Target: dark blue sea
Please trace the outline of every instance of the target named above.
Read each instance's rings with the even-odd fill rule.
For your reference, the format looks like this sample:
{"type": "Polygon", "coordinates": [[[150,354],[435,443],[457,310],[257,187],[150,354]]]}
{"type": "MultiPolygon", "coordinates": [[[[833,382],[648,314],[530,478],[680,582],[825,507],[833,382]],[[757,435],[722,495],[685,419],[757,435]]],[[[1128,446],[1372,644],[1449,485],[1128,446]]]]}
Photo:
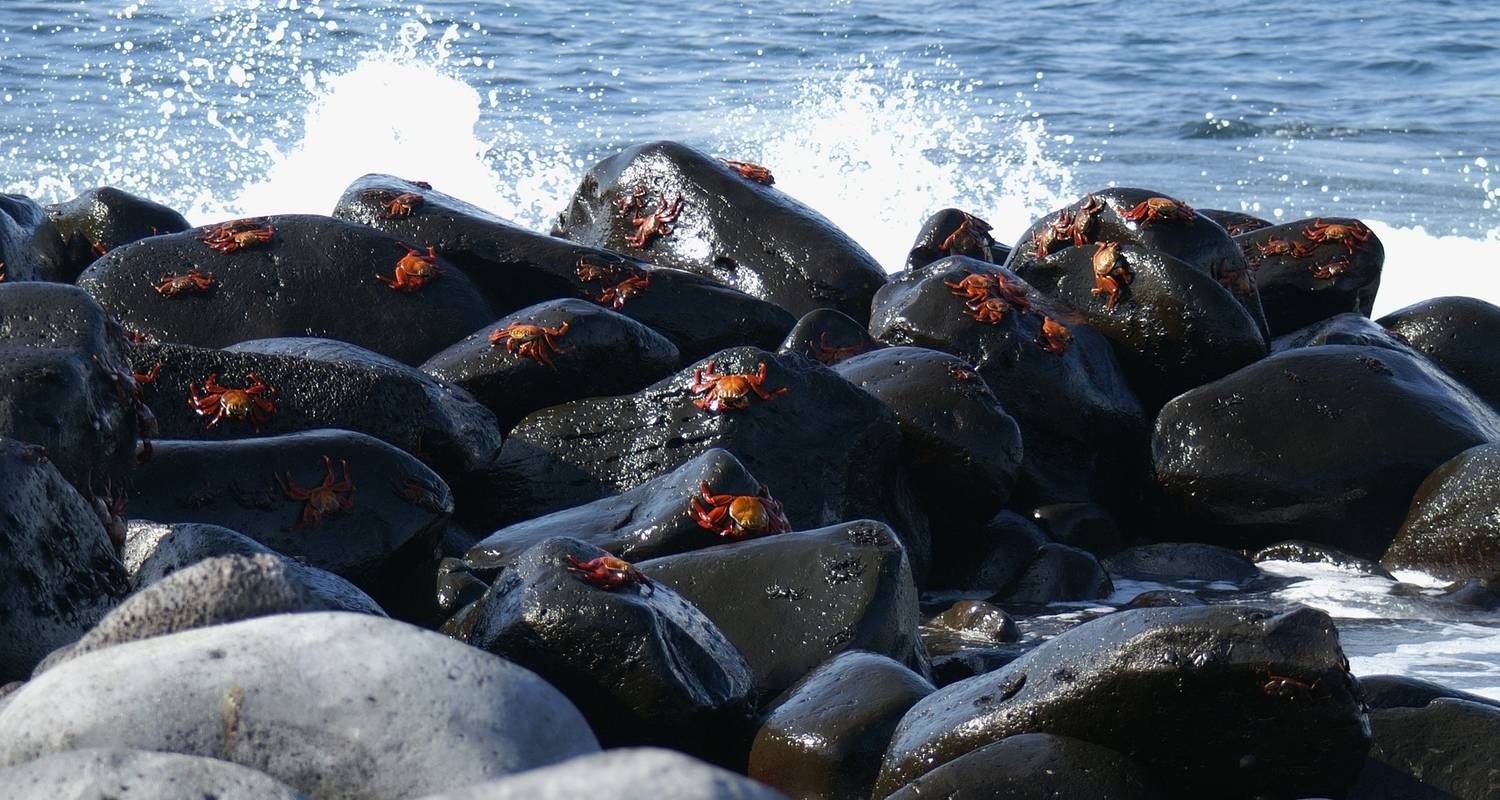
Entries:
{"type": "MultiPolygon", "coordinates": [[[[989,218],[1001,240],[1011,240],[1035,216],[1104,185],[1149,186],[1202,207],[1242,210],[1281,222],[1316,215],[1354,216],[1369,222],[1386,245],[1387,261],[1377,314],[1435,295],[1466,294],[1500,300],[1500,3],[1417,0],[1401,3],[1211,2],[787,3],[776,0],[712,5],[676,0],[610,4],[244,0],[240,2],[0,0],[0,190],[57,202],[97,185],[112,184],[174,205],[196,222],[271,212],[328,212],[347,182],[372,170],[425,180],[523,224],[545,231],[589,164],[629,143],[666,137],[773,168],[780,188],[817,208],[895,270],[926,214],[951,204],[989,218]]],[[[1500,698],[1500,622],[1388,595],[1384,583],[1314,569],[1279,599],[1317,604],[1338,616],[1356,671],[1413,673],[1500,698]]]]}

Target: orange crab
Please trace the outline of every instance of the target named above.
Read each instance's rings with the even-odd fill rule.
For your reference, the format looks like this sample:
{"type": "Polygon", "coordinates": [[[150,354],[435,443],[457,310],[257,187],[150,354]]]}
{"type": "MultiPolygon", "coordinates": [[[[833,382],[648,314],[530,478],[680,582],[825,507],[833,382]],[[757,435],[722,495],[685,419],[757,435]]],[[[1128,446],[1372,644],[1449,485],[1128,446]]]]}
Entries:
{"type": "Polygon", "coordinates": [[[1296,259],[1304,258],[1310,253],[1310,249],[1301,243],[1274,237],[1270,237],[1264,242],[1255,244],[1259,257],[1288,257],[1296,259]]]}
{"type": "Polygon", "coordinates": [[[179,275],[162,275],[154,286],[155,290],[164,297],[172,297],[185,292],[202,294],[207,292],[213,288],[216,282],[213,272],[202,273],[195,267],[190,269],[187,273],[179,275]]]}
{"type": "Polygon", "coordinates": [[[782,504],[772,498],[767,487],[761,484],[757,495],[712,494],[706,481],[700,481],[699,490],[702,500],[697,495],[690,498],[691,512],[698,525],[705,529],[718,532],[721,537],[740,538],[790,531],[791,527],[784,514],[782,504]]]}
{"type": "Polygon", "coordinates": [[[959,226],[943,240],[939,247],[942,252],[953,253],[956,248],[962,248],[962,252],[985,251],[994,243],[989,234],[992,228],[986,221],[962,212],[962,220],[959,226]]]}
{"type": "Polygon", "coordinates": [[[204,381],[202,395],[195,384],[190,384],[188,405],[200,416],[211,418],[206,427],[211,430],[226,418],[247,422],[254,428],[270,420],[276,411],[275,405],[269,398],[276,393],[254,373],[246,373],[251,385],[241,388],[226,388],[217,383],[217,373],[211,373],[204,381]]]}
{"type": "MultiPolygon", "coordinates": [[[[670,236],[674,229],[669,225],[679,217],[683,200],[680,194],[674,201],[668,201],[666,194],[659,195],[657,209],[643,217],[632,212],[629,223],[636,228],[635,232],[625,238],[625,243],[632,248],[645,249],[655,238],[670,236]]],[[[639,200],[641,192],[631,195],[631,210],[643,210],[644,206],[639,200]]]]}
{"type": "Polygon", "coordinates": [[[1099,214],[1107,207],[1104,201],[1091,193],[1086,196],[1084,204],[1078,211],[1076,216],[1068,231],[1075,246],[1082,246],[1090,243],[1097,227],[1099,214]]]}
{"type": "Polygon", "coordinates": [[[1347,255],[1340,255],[1326,262],[1310,266],[1309,270],[1313,278],[1320,280],[1330,280],[1335,279],[1343,275],[1352,267],[1352,263],[1347,255]]]}
{"type": "Polygon", "coordinates": [[[503,340],[507,352],[522,358],[530,358],[554,370],[557,369],[548,354],[570,352],[574,347],[560,347],[554,339],[566,335],[570,323],[564,321],[559,327],[551,328],[520,323],[514,323],[494,331],[490,334],[490,344],[497,347],[503,340]]]}
{"type": "Polygon", "coordinates": [[[622,559],[609,555],[605,555],[586,561],[582,561],[571,554],[567,554],[567,569],[593,587],[609,591],[628,585],[639,585],[648,595],[654,592],[654,584],[638,568],[622,559]]]}
{"type": "Polygon", "coordinates": [[[1076,216],[1073,211],[1063,210],[1051,224],[1032,234],[1032,244],[1037,249],[1037,258],[1045,258],[1050,254],[1054,246],[1066,240],[1073,238],[1073,231],[1076,225],[1076,216]]]}
{"type": "Polygon", "coordinates": [[[1362,223],[1355,221],[1347,224],[1341,223],[1324,223],[1320,218],[1315,220],[1313,225],[1303,229],[1302,236],[1312,243],[1337,242],[1343,244],[1348,253],[1352,254],[1371,238],[1372,234],[1362,223]]]}
{"type": "Polygon", "coordinates": [[[417,193],[408,192],[397,195],[382,203],[385,212],[384,217],[388,219],[404,218],[410,216],[414,210],[422,206],[425,202],[425,198],[417,193]]]}
{"type": "Polygon", "coordinates": [[[325,467],[325,477],[321,484],[311,489],[304,489],[294,483],[289,472],[274,475],[278,484],[288,499],[305,503],[297,528],[316,525],[326,516],[353,508],[355,487],[351,480],[347,461],[340,459],[343,475],[343,480],[336,480],[331,457],[324,455],[323,460],[325,467]]]}
{"type": "Polygon", "coordinates": [[[789,389],[785,386],[768,392],[763,386],[767,372],[766,362],[760,362],[758,373],[740,373],[720,374],[715,372],[715,362],[710,359],[705,369],[695,370],[695,379],[689,388],[692,393],[700,396],[693,399],[693,404],[701,409],[719,413],[736,410],[744,410],[750,407],[752,393],[764,402],[787,393],[789,389]]]}
{"type": "Polygon", "coordinates": [[[1151,197],[1120,214],[1125,219],[1145,225],[1158,221],[1175,221],[1192,223],[1196,218],[1196,212],[1182,201],[1164,197],[1151,197]]]}
{"type": "Polygon", "coordinates": [[[1107,295],[1106,308],[1112,310],[1118,301],[1122,291],[1133,282],[1134,276],[1118,252],[1119,242],[1099,243],[1092,261],[1092,267],[1096,285],[1091,291],[1092,295],[1107,295]]]}
{"type": "Polygon", "coordinates": [[[1073,338],[1067,327],[1058,322],[1049,316],[1044,316],[1043,323],[1041,327],[1038,342],[1046,352],[1058,354],[1065,352],[1070,346],[1073,338]]]}
{"type": "Polygon", "coordinates": [[[211,249],[222,254],[227,254],[272,241],[275,233],[274,228],[264,224],[262,220],[244,219],[229,222],[210,228],[197,238],[211,249]]]}
{"type": "Polygon", "coordinates": [[[421,251],[399,242],[397,244],[406,250],[406,254],[397,262],[393,277],[389,278],[376,274],[377,280],[389,286],[392,290],[409,292],[415,292],[428,282],[440,276],[444,273],[436,262],[435,247],[429,246],[424,256],[421,251]]]}
{"type": "Polygon", "coordinates": [[[738,173],[742,178],[765,185],[771,185],[775,182],[772,173],[766,168],[756,163],[720,158],[719,160],[732,170],[738,173]]]}
{"type": "Polygon", "coordinates": [[[160,362],[156,362],[149,372],[143,373],[132,372],[132,378],[138,384],[154,384],[159,377],[162,365],[160,362]]]}
{"type": "Polygon", "coordinates": [[[816,346],[809,342],[808,355],[820,363],[831,366],[867,351],[871,348],[868,342],[847,346],[835,346],[827,344],[828,334],[825,330],[821,335],[816,346]]]}
{"type": "Polygon", "coordinates": [[[580,257],[576,263],[576,275],[580,281],[589,282],[605,280],[617,274],[617,268],[612,265],[601,265],[592,263],[585,257],[580,257]]]}
{"type": "Polygon", "coordinates": [[[981,323],[993,325],[999,324],[1013,307],[999,297],[992,296],[982,300],[972,300],[966,303],[966,314],[981,323]]]}
{"type": "Polygon", "coordinates": [[[962,297],[966,301],[981,302],[993,294],[1000,280],[998,274],[984,273],[975,273],[969,272],[957,283],[944,280],[944,285],[949,287],[955,295],[962,297]]]}
{"type": "Polygon", "coordinates": [[[606,287],[595,301],[602,305],[608,305],[615,309],[621,309],[629,299],[649,288],[651,281],[651,274],[647,273],[643,275],[634,275],[613,286],[606,287]]]}

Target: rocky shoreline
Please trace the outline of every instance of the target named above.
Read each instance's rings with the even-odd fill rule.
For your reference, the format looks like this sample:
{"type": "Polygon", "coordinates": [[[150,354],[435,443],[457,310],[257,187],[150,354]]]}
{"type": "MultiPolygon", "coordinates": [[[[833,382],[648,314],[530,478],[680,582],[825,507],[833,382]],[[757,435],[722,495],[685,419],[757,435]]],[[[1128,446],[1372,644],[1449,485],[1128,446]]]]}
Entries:
{"type": "Polygon", "coordinates": [[[7,797],[611,798],[1494,798],[1500,703],[1409,677],[1354,675],[1327,613],[1254,602],[1285,579],[1256,566],[1267,561],[1318,562],[1391,582],[1391,570],[1419,570],[1455,583],[1436,602],[1482,611],[1500,607],[1500,363],[1490,349],[1500,309],[1473,298],[1439,297],[1371,321],[1385,252],[1360,220],[1320,218],[1277,224],[1233,212],[1197,209],[1153,189],[1105,188],[1040,218],[1009,247],[972,213],[945,208],[920,227],[904,271],[892,275],[817,212],[776,190],[770,169],[659,141],[629,148],[593,167],[548,235],[523,229],[422,182],[369,174],[350,186],[329,216],[278,215],[194,228],[176,211],[109,187],[47,208],[16,194],[0,202],[0,786],[7,797]],[[1173,586],[1114,601],[1116,580],[1173,586]],[[1070,600],[1092,609],[1061,625],[1046,606],[1070,600]]]}

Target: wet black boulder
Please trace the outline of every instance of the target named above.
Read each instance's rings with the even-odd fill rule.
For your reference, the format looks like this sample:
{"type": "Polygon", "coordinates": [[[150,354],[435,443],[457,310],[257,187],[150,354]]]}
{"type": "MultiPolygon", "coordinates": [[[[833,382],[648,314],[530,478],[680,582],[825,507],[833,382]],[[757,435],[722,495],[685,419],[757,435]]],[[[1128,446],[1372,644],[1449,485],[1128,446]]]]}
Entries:
{"type": "MultiPolygon", "coordinates": [[[[1024,455],[1020,429],[979,375],[961,358],[921,347],[893,347],[853,357],[833,368],[840,375],[887,404],[896,414],[904,439],[916,491],[935,526],[981,523],[999,512],[1011,493],[1024,455]]],[[[946,542],[936,540],[934,558],[940,558],[946,542]]]]}
{"type": "Polygon", "coordinates": [[[77,273],[69,271],[62,238],[43,208],[30,198],[22,195],[0,193],[0,264],[5,265],[0,273],[6,281],[46,281],[65,282],[77,273]]]}
{"type": "Polygon", "coordinates": [[[0,677],[0,685],[28,677],[35,666],[52,650],[77,640],[130,591],[125,571],[116,557],[109,535],[91,507],[67,482],[38,448],[12,439],[0,439],[0,553],[0,677]]]}
{"type": "Polygon", "coordinates": [[[990,598],[990,602],[1007,605],[1038,606],[1061,601],[1083,601],[1101,599],[1113,593],[1114,587],[1108,573],[1092,553],[1063,544],[1050,542],[1039,547],[1021,572],[990,598]]]}
{"type": "Polygon", "coordinates": [[[1255,320],[1226,288],[1199,268],[1165,253],[1126,244],[1112,249],[1115,269],[1124,268],[1133,276],[1112,308],[1106,295],[1096,294],[1095,256],[1104,252],[1096,247],[1070,247],[1016,271],[1019,276],[1033,286],[1077,312],[1094,329],[1111,341],[1135,393],[1153,409],[1178,394],[1223,376],[1266,355],[1266,344],[1255,320]]]}
{"type": "Polygon", "coordinates": [[[1065,310],[1028,288],[1015,274],[978,260],[955,256],[903,274],[879,291],[872,307],[870,333],[887,344],[924,347],[953,354],[971,363],[1019,426],[1025,447],[1018,504],[1088,499],[1097,489],[1109,494],[1121,481],[1111,465],[1138,461],[1144,446],[1145,419],[1140,405],[1126,381],[1108,340],[1086,325],[1068,323],[1070,342],[1060,349],[1049,350],[1041,331],[1046,317],[1060,322],[1065,310]],[[967,311],[965,298],[948,284],[959,284],[971,275],[995,276],[1026,296],[1027,310],[1010,309],[997,324],[982,323],[967,311]]]}
{"type": "Polygon", "coordinates": [[[580,708],[605,747],[646,744],[667,745],[721,761],[743,754],[750,730],[752,674],[741,654],[705,615],[666,584],[648,578],[613,586],[593,584],[574,568],[606,553],[576,539],[556,538],[539,543],[512,560],[482,600],[462,638],[475,646],[531,669],[569,697],[580,708]]]}
{"type": "Polygon", "coordinates": [[[580,300],[565,299],[546,302],[521,310],[485,327],[430,358],[422,367],[423,371],[469,392],[495,414],[501,430],[508,430],[532,411],[577,399],[630,394],[675,371],[681,365],[678,348],[649,327],[600,306],[580,300]],[[497,345],[492,343],[492,333],[511,330],[497,345]],[[517,326],[541,326],[542,333],[517,326]]]}
{"type": "MultiPolygon", "coordinates": [[[[740,535],[726,523],[723,530],[710,530],[701,525],[693,512],[695,497],[699,507],[710,513],[715,506],[701,495],[701,485],[706,483],[712,495],[757,496],[763,484],[728,450],[713,448],[685,462],[680,467],[622,493],[511,525],[496,531],[473,546],[463,560],[481,574],[491,574],[535,544],[560,535],[579,539],[631,562],[705,548],[735,540],[740,535]]],[[[799,520],[789,517],[788,524],[795,525],[799,520]]]]}
{"type": "Polygon", "coordinates": [[[1458,699],[1438,698],[1419,707],[1374,709],[1369,715],[1374,740],[1366,766],[1348,800],[1438,800],[1494,798],[1500,790],[1500,708],[1458,699]]]}
{"type": "Polygon", "coordinates": [[[1406,307],[1381,318],[1379,324],[1423,354],[1493,407],[1500,409],[1500,367],[1494,355],[1494,344],[1500,337],[1500,308],[1482,300],[1466,297],[1439,297],[1406,307]]]}
{"type": "Polygon", "coordinates": [[[440,477],[411,456],[379,440],[349,431],[321,430],[280,436],[214,442],[166,441],[156,443],[154,457],[140,467],[131,497],[132,516],[164,523],[187,522],[212,523],[244,534],[277,552],[339,575],[365,591],[394,617],[419,622],[433,621],[437,544],[454,509],[450,491],[440,477]],[[300,496],[321,487],[328,489],[315,498],[300,496]],[[328,508],[319,515],[315,503],[328,508]],[[342,486],[346,475],[352,488],[342,486]]]}
{"type": "Polygon", "coordinates": [[[1033,732],[1010,737],[969,752],[924,775],[889,796],[893,800],[919,800],[923,798],[962,798],[966,800],[1053,800],[1057,798],[1107,798],[1111,800],[1155,800],[1166,796],[1138,764],[1113,750],[1073,738],[1033,732]]]}
{"type": "Polygon", "coordinates": [[[1031,517],[1047,538],[1055,542],[1082,549],[1101,557],[1112,555],[1125,547],[1127,537],[1109,510],[1096,503],[1080,502],[1047,504],[1032,509],[1031,517]]]}
{"type": "Polygon", "coordinates": [[[908,254],[905,264],[906,270],[914,269],[950,256],[961,255],[996,264],[1004,264],[1011,248],[995,241],[990,234],[991,226],[985,220],[955,208],[945,208],[933,214],[924,222],[908,254]]]}
{"type": "Polygon", "coordinates": [[[929,681],[888,657],[867,652],[853,651],[836,655],[789,690],[764,717],[750,750],[748,776],[804,800],[867,800],[885,750],[899,720],[917,701],[935,690],[929,681]]]}
{"type": "Polygon", "coordinates": [[[1500,495],[1500,443],[1487,443],[1463,451],[1434,470],[1417,488],[1404,522],[1380,562],[1388,569],[1415,569],[1449,580],[1490,577],[1500,573],[1500,520],[1496,516],[1496,497],[1500,495]]]}
{"type": "Polygon", "coordinates": [[[837,309],[860,321],[868,318],[870,299],[885,280],[885,272],[866,251],[821,215],[769,185],[744,176],[721,161],[678,143],[663,141],[633,146],[600,162],[587,173],[551,233],[576,242],[625,253],[664,266],[698,273],[776,304],[799,316],[821,306],[837,309]],[[680,202],[676,218],[669,222],[670,234],[647,236],[641,248],[629,241],[638,232],[631,219],[652,218],[662,207],[680,202]]]}
{"type": "Polygon", "coordinates": [[[1417,352],[1400,338],[1364,315],[1350,312],[1336,315],[1277,337],[1271,343],[1272,353],[1298,348],[1337,344],[1385,348],[1413,354],[1417,352]]]}
{"type": "Polygon", "coordinates": [[[138,397],[126,356],[128,344],[119,328],[85,292],[71,286],[40,282],[0,283],[0,435],[41,446],[56,469],[86,498],[114,505],[122,498],[134,464],[138,436],[149,431],[152,424],[138,397]]]}
{"type": "Polygon", "coordinates": [[[682,350],[685,358],[697,358],[734,345],[751,345],[769,349],[787,333],[795,318],[784,309],[691,272],[663,268],[617,253],[530,231],[445,193],[385,175],[371,174],[354,181],[339,200],[333,216],[377,228],[407,241],[417,240],[437,247],[441,254],[470,278],[498,317],[550,299],[576,298],[605,305],[662,333],[682,350]],[[392,214],[386,204],[407,193],[422,197],[405,216],[392,214]]]}
{"type": "Polygon", "coordinates": [[[916,629],[919,619],[916,589],[903,547],[887,526],[867,519],[812,531],[779,534],[646,561],[638,565],[647,576],[672,588],[702,610],[746,656],[762,699],[772,699],[832,656],[847,650],[865,650],[886,655],[922,672],[926,669],[916,629]]]}
{"type": "Polygon", "coordinates": [[[1239,235],[1234,241],[1239,245],[1254,272],[1271,336],[1279,336],[1335,315],[1350,312],[1369,317],[1378,288],[1385,254],[1380,240],[1360,221],[1346,218],[1303,219],[1239,235]],[[1318,224],[1349,232],[1340,238],[1326,240],[1328,228],[1317,228],[1318,224]]]}
{"type": "Polygon", "coordinates": [[[1198,208],[1198,212],[1223,227],[1230,236],[1234,237],[1267,227],[1271,227],[1274,223],[1249,214],[1229,210],[1198,208]]]}
{"type": "Polygon", "coordinates": [[[1332,621],[1325,613],[1305,608],[1278,615],[1248,607],[1210,606],[1193,608],[1157,608],[1118,612],[1083,624],[1043,644],[999,670],[950,685],[923,699],[904,717],[887,752],[874,797],[886,797],[915,779],[982,747],[1018,734],[1045,733],[1067,736],[1110,748],[1139,764],[1175,798],[1339,797],[1355,779],[1371,742],[1356,684],[1348,672],[1332,621]]]}
{"type": "Polygon", "coordinates": [[[1367,707],[1372,710],[1396,708],[1418,708],[1427,706],[1431,701],[1441,698],[1457,699],[1489,706],[1500,709],[1500,701],[1449,687],[1427,680],[1401,675],[1372,675],[1360,677],[1360,684],[1367,707]]]}
{"type": "Polygon", "coordinates": [[[113,187],[106,186],[88,190],[70,201],[46,206],[44,210],[62,239],[65,271],[63,279],[71,281],[100,256],[118,247],[147,237],[186,231],[191,227],[187,220],[178,212],[166,206],[113,187]]]}
{"type": "Polygon", "coordinates": [[[826,365],[831,366],[853,357],[885,346],[870,336],[865,326],[839,311],[824,308],[812,311],[804,315],[787,335],[777,350],[778,355],[799,354],[826,365]]]}
{"type": "Polygon", "coordinates": [[[709,364],[702,361],[633,395],[575,401],[533,413],[513,429],[501,454],[497,503],[510,514],[503,524],[582,504],[635,487],[715,447],[731,450],[749,471],[768,486],[799,526],[829,525],[864,516],[888,521],[907,546],[916,574],[924,574],[929,548],[926,521],[915,502],[902,458],[902,436],[895,416],[887,406],[820,365],[798,356],[777,356],[752,348],[736,348],[718,353],[711,359],[716,375],[758,374],[761,364],[767,369],[761,388],[773,398],[765,400],[750,392],[746,408],[714,411],[694,405],[708,394],[695,395],[689,388],[709,364]]]}
{"type": "Polygon", "coordinates": [[[1033,521],[1012,511],[1003,511],[981,525],[942,531],[943,546],[937,549],[925,589],[949,589],[967,592],[993,593],[1009,583],[1023,572],[1039,548],[1048,541],[1047,537],[1033,521]],[[961,544],[958,548],[947,547],[950,541],[961,544]]]}
{"type": "Polygon", "coordinates": [[[1257,563],[1268,561],[1285,561],[1295,563],[1312,563],[1325,564],[1349,571],[1394,580],[1390,573],[1373,560],[1357,557],[1327,546],[1300,540],[1288,540],[1266,546],[1254,552],[1252,560],[1257,563]]]}
{"type": "Polygon", "coordinates": [[[252,339],[286,336],[311,336],[339,339],[415,365],[494,319],[493,312],[468,277],[438,253],[435,264],[442,273],[414,291],[396,290],[377,278],[391,279],[408,246],[425,251],[430,243],[403,241],[367,227],[309,214],[267,217],[258,222],[274,230],[271,239],[224,255],[200,240],[209,229],[152,237],[111,251],[88,268],[77,282],[130,330],[149,340],[185,343],[203,347],[222,347],[252,339]],[[213,275],[213,285],[164,294],[156,288],[168,277],[188,275],[195,268],[201,276],[213,275]]]}
{"type": "Polygon", "coordinates": [[[1139,580],[1159,582],[1194,581],[1227,583],[1242,587],[1261,576],[1261,572],[1252,561],[1235,550],[1208,544],[1167,542],[1128,548],[1105,559],[1104,565],[1112,575],[1139,580]]]}
{"type": "Polygon", "coordinates": [[[1396,534],[1415,490],[1433,469],[1464,450],[1500,436],[1500,417],[1465,389],[1422,358],[1383,348],[1330,345],[1282,352],[1168,402],[1157,419],[1152,447],[1161,514],[1159,538],[1205,542],[1234,548],[1258,547],[1287,539],[1302,539],[1329,545],[1362,557],[1378,557],[1396,534]]]}

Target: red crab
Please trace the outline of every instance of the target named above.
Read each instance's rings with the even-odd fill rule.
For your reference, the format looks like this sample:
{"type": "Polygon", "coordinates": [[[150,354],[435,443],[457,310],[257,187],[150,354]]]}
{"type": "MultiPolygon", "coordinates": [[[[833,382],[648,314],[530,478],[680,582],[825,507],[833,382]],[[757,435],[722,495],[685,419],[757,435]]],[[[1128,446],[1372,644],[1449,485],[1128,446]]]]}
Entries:
{"type": "Polygon", "coordinates": [[[721,158],[719,160],[742,177],[748,180],[765,185],[771,185],[775,182],[772,173],[766,168],[755,163],[721,158]]]}
{"type": "Polygon", "coordinates": [[[772,498],[767,487],[761,483],[757,496],[744,495],[712,494],[706,481],[700,481],[701,504],[698,496],[693,496],[690,500],[692,514],[699,527],[718,532],[721,537],[740,538],[785,532],[792,529],[785,517],[781,503],[772,498]]]}
{"type": "MultiPolygon", "coordinates": [[[[669,202],[665,194],[659,196],[657,209],[644,217],[632,213],[630,224],[636,228],[635,233],[625,238],[625,243],[632,248],[645,249],[654,238],[670,236],[674,230],[668,225],[677,219],[681,211],[682,199],[680,195],[674,200],[669,202]]],[[[641,196],[639,192],[631,197],[632,202],[641,196]]],[[[636,205],[631,208],[643,209],[643,205],[636,205]]]]}
{"type": "Polygon", "coordinates": [[[565,321],[559,327],[551,328],[520,323],[514,323],[491,332],[490,341],[491,346],[497,346],[503,341],[508,352],[520,358],[530,358],[554,370],[555,366],[551,360],[550,354],[568,352],[575,348],[558,346],[554,337],[560,338],[567,333],[569,323],[565,321]]]}
{"type": "Polygon", "coordinates": [[[1079,210],[1068,232],[1075,246],[1082,246],[1091,242],[1098,222],[1098,216],[1106,207],[1105,202],[1091,193],[1086,196],[1084,204],[1079,210]]]}
{"type": "Polygon", "coordinates": [[[1131,209],[1120,214],[1123,218],[1146,225],[1156,221],[1178,221],[1191,223],[1197,217],[1193,209],[1180,201],[1164,197],[1152,197],[1138,204],[1131,209]]]}
{"type": "Polygon", "coordinates": [[[954,294],[960,296],[966,301],[981,302],[992,295],[996,289],[1000,279],[998,275],[987,273],[967,273],[964,278],[956,283],[944,280],[944,284],[950,288],[954,294]]]}
{"type": "Polygon", "coordinates": [[[993,325],[999,324],[1013,307],[999,297],[992,297],[981,300],[972,300],[966,303],[966,314],[981,323],[993,325]]]}
{"type": "Polygon", "coordinates": [[[1311,250],[1301,243],[1288,240],[1271,237],[1262,243],[1256,243],[1255,246],[1260,257],[1288,257],[1298,259],[1306,257],[1311,250]]]}
{"type": "Polygon", "coordinates": [[[352,509],[355,487],[351,480],[347,461],[340,460],[344,479],[336,481],[331,458],[325,455],[323,459],[326,471],[324,480],[316,487],[309,489],[301,488],[294,483],[290,473],[276,474],[276,479],[285,496],[292,500],[305,503],[297,528],[319,524],[325,516],[352,509]]]}
{"type": "Polygon", "coordinates": [[[418,250],[403,243],[397,243],[406,250],[406,255],[399,259],[395,268],[393,278],[389,278],[376,274],[377,280],[389,286],[392,290],[410,292],[415,292],[428,282],[437,278],[443,272],[436,263],[435,247],[429,246],[425,255],[418,250]]]}
{"type": "Polygon", "coordinates": [[[408,192],[397,195],[382,203],[386,219],[404,218],[410,216],[414,210],[425,204],[425,198],[420,194],[408,192]]]}
{"type": "Polygon", "coordinates": [[[1302,694],[1314,691],[1321,682],[1321,678],[1309,683],[1293,678],[1272,673],[1268,665],[1259,671],[1261,676],[1265,679],[1262,685],[1262,691],[1266,696],[1278,698],[1293,699],[1302,694]]]}
{"type": "Polygon", "coordinates": [[[228,222],[211,228],[197,238],[211,249],[222,254],[227,254],[272,241],[274,237],[274,228],[258,220],[245,219],[228,222]]]}
{"type": "Polygon", "coordinates": [[[1044,258],[1049,255],[1053,247],[1061,242],[1073,238],[1073,233],[1076,223],[1076,216],[1073,211],[1063,210],[1058,213],[1058,217],[1051,224],[1032,234],[1032,242],[1037,251],[1037,258],[1044,258]]]}
{"type": "Polygon", "coordinates": [[[615,309],[621,309],[629,299],[649,288],[651,281],[651,274],[647,273],[643,275],[634,275],[613,286],[606,287],[595,301],[602,305],[608,305],[615,309]]]}
{"type": "Polygon", "coordinates": [[[758,373],[741,373],[719,374],[714,371],[714,361],[710,360],[704,369],[695,370],[695,380],[689,387],[692,394],[699,395],[692,403],[700,409],[718,413],[728,411],[749,409],[752,393],[765,402],[790,391],[786,386],[768,392],[762,385],[766,378],[767,364],[760,362],[758,373]]]}
{"type": "Polygon", "coordinates": [[[132,372],[132,378],[138,384],[150,384],[155,383],[159,376],[162,365],[159,361],[152,368],[148,373],[140,373],[132,372]]]}
{"type": "Polygon", "coordinates": [[[1324,223],[1319,217],[1313,225],[1303,229],[1302,236],[1312,243],[1338,242],[1344,245],[1348,253],[1352,254],[1371,238],[1372,233],[1362,223],[1355,221],[1347,224],[1341,223],[1324,223]]]}
{"type": "Polygon", "coordinates": [[[254,429],[274,416],[276,407],[269,397],[275,394],[255,373],[246,373],[251,385],[243,388],[227,388],[217,384],[217,373],[212,373],[205,379],[202,396],[194,383],[189,385],[189,405],[199,416],[212,417],[206,427],[211,430],[226,418],[249,422],[254,429]]]}
{"type": "Polygon", "coordinates": [[[1045,316],[1041,327],[1038,342],[1044,350],[1050,353],[1064,353],[1072,343],[1072,336],[1067,327],[1058,322],[1049,316],[1045,316]]]}
{"type": "Polygon", "coordinates": [[[164,297],[172,297],[185,292],[198,293],[205,293],[212,289],[215,284],[215,278],[212,272],[202,273],[195,267],[190,269],[187,273],[179,275],[169,275],[163,274],[154,286],[155,290],[164,297]]]}
{"type": "Polygon", "coordinates": [[[605,555],[583,562],[571,554],[567,554],[567,569],[578,576],[593,587],[609,591],[628,585],[638,585],[648,594],[654,593],[654,584],[640,570],[628,562],[610,555],[605,555]]]}
{"type": "Polygon", "coordinates": [[[617,269],[612,265],[599,265],[588,261],[586,257],[580,257],[576,263],[576,273],[580,281],[589,282],[605,280],[617,274],[617,269]]]}
{"type": "Polygon", "coordinates": [[[1133,282],[1134,276],[1118,253],[1119,244],[1115,242],[1098,244],[1092,263],[1096,285],[1091,291],[1092,295],[1107,295],[1106,308],[1113,309],[1119,299],[1121,292],[1133,282]]]}
{"type": "Polygon", "coordinates": [[[828,334],[825,330],[821,335],[818,344],[814,345],[809,342],[808,355],[820,363],[830,366],[865,352],[869,351],[869,343],[865,342],[849,346],[832,346],[827,344],[828,334]]]}
{"type": "Polygon", "coordinates": [[[966,253],[976,250],[985,251],[993,242],[990,236],[991,226],[983,220],[963,212],[961,224],[947,236],[938,248],[943,252],[953,253],[956,248],[962,248],[966,253]]]}
{"type": "Polygon", "coordinates": [[[1352,263],[1347,255],[1340,255],[1326,262],[1309,266],[1311,276],[1318,280],[1330,280],[1335,279],[1343,275],[1352,267],[1352,263]]]}

